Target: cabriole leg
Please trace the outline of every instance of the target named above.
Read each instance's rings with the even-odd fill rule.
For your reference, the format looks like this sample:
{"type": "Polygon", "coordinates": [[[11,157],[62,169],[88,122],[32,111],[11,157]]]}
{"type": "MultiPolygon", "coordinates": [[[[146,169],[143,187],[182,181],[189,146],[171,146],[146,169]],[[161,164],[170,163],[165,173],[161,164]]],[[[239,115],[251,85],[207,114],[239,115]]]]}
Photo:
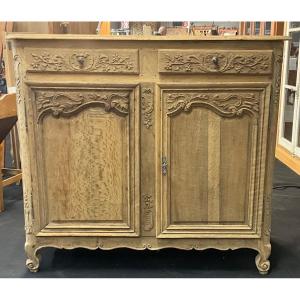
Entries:
{"type": "Polygon", "coordinates": [[[259,252],[255,259],[255,262],[258,270],[260,274],[264,275],[268,274],[268,272],[270,268],[270,264],[269,257],[271,253],[271,244],[267,244],[269,245],[265,245],[257,252],[259,252]]]}
{"type": "Polygon", "coordinates": [[[26,265],[28,269],[32,272],[37,272],[39,269],[39,267],[41,256],[40,254],[37,254],[37,250],[35,246],[35,245],[30,244],[26,243],[25,246],[25,251],[27,255],[26,265]]]}

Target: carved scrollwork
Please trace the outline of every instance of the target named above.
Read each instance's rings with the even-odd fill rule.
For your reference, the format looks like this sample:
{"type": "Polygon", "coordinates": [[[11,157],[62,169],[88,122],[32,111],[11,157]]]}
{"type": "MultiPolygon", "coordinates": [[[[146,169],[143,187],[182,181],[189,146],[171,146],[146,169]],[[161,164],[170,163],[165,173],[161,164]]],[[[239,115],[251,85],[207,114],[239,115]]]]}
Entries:
{"type": "Polygon", "coordinates": [[[118,52],[114,50],[92,51],[73,51],[62,49],[60,49],[58,55],[57,51],[50,50],[44,51],[37,50],[31,53],[29,57],[30,64],[29,67],[29,71],[44,71],[69,72],[73,71],[77,72],[84,71],[106,73],[138,73],[138,62],[137,51],[133,50],[119,50],[118,52]]]}
{"type": "Polygon", "coordinates": [[[121,92],[117,91],[89,92],[81,92],[45,91],[37,91],[36,94],[37,111],[38,115],[37,117],[38,123],[46,114],[51,113],[55,117],[65,116],[69,116],[78,112],[82,109],[89,106],[103,106],[106,112],[113,111],[122,115],[128,114],[129,110],[129,99],[130,93],[129,91],[121,92]]]}
{"type": "Polygon", "coordinates": [[[249,73],[253,74],[254,73],[269,74],[272,70],[272,57],[271,53],[265,53],[241,52],[237,53],[229,52],[221,52],[209,53],[202,51],[198,52],[194,51],[178,51],[174,52],[166,51],[161,51],[159,60],[160,66],[160,72],[187,73],[249,73]]]}
{"type": "Polygon", "coordinates": [[[269,243],[261,246],[261,248],[255,259],[255,261],[258,271],[259,269],[260,274],[264,275],[267,274],[270,268],[270,264],[269,257],[271,253],[271,244],[269,243]]]}
{"type": "Polygon", "coordinates": [[[143,85],[141,95],[142,93],[141,100],[141,104],[143,119],[143,123],[146,127],[148,130],[152,125],[152,115],[154,108],[153,92],[153,88],[149,86],[144,86],[143,85]]]}
{"type": "Polygon", "coordinates": [[[192,93],[186,92],[179,93],[175,92],[165,93],[165,101],[167,104],[167,114],[170,115],[176,114],[182,111],[187,112],[191,110],[195,106],[202,106],[211,108],[221,115],[227,117],[241,116],[245,113],[257,115],[259,111],[259,100],[257,94],[253,93],[222,93],[214,94],[206,92],[201,93],[193,92],[192,93]]]}
{"type": "Polygon", "coordinates": [[[152,245],[150,244],[143,244],[142,249],[151,249],[152,247],[152,245]]]}
{"type": "Polygon", "coordinates": [[[37,253],[37,246],[34,244],[36,243],[28,242],[26,240],[25,247],[25,251],[27,255],[26,264],[26,265],[30,272],[38,272],[39,268],[40,261],[41,259],[41,255],[37,253]]]}
{"type": "Polygon", "coordinates": [[[259,269],[260,274],[265,275],[267,274],[270,268],[270,261],[268,260],[264,260],[260,254],[259,253],[256,257],[255,261],[258,271],[259,269]]]}

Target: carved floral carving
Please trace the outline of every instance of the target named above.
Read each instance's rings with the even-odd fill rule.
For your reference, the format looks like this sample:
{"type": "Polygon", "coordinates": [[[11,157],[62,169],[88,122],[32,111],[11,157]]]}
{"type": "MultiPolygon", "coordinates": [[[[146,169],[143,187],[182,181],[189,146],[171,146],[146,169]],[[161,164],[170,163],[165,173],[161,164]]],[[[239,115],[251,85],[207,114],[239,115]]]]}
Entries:
{"type": "Polygon", "coordinates": [[[88,106],[103,106],[106,112],[112,111],[124,115],[128,114],[129,110],[129,100],[130,92],[128,91],[121,92],[121,91],[76,92],[50,91],[37,91],[36,94],[37,111],[38,113],[37,120],[40,121],[45,114],[51,113],[55,117],[65,116],[69,116],[78,112],[82,109],[88,106]]]}
{"type": "Polygon", "coordinates": [[[32,198],[31,200],[32,194],[28,195],[28,194],[25,188],[23,194],[24,208],[25,226],[25,230],[26,234],[32,234],[33,232],[32,215],[33,215],[32,210],[32,198]]]}
{"type": "Polygon", "coordinates": [[[15,75],[16,81],[16,99],[18,103],[22,103],[20,102],[24,101],[24,98],[21,91],[22,87],[23,73],[21,69],[21,59],[19,55],[15,55],[14,58],[15,75]]]}
{"type": "MultiPolygon", "coordinates": [[[[18,106],[18,113],[22,115],[19,118],[19,126],[18,126],[20,137],[21,144],[25,136],[25,140],[27,143],[27,137],[25,133],[27,132],[27,119],[21,119],[26,113],[26,105],[24,91],[24,76],[21,57],[18,55],[14,55],[14,62],[16,82],[16,98],[18,106]]],[[[31,189],[26,186],[24,181],[23,188],[24,214],[25,224],[24,228],[27,235],[33,235],[33,215],[32,198],[32,194],[31,189]]],[[[26,165],[28,158],[23,155],[22,158],[22,165],[26,165]]],[[[26,175],[26,170],[22,173],[26,175]]],[[[25,148],[27,145],[25,142],[25,148]]]]}
{"type": "Polygon", "coordinates": [[[186,112],[190,111],[192,107],[199,106],[209,107],[211,108],[221,115],[227,117],[241,116],[245,113],[256,115],[259,111],[259,100],[257,94],[253,93],[210,93],[203,91],[205,92],[183,92],[179,93],[175,92],[169,92],[165,94],[165,101],[167,104],[167,114],[170,115],[176,114],[182,111],[186,112]]]}
{"type": "Polygon", "coordinates": [[[64,63],[64,59],[62,56],[58,55],[50,55],[49,53],[45,52],[44,53],[40,55],[33,53],[32,52],[33,62],[31,63],[31,67],[36,70],[42,70],[57,71],[62,70],[63,65],[64,63]]]}
{"type": "Polygon", "coordinates": [[[275,68],[274,74],[275,80],[274,97],[275,98],[274,101],[276,104],[279,103],[280,95],[281,77],[281,75],[282,67],[281,69],[282,63],[282,54],[280,53],[276,53],[275,55],[274,70],[275,68]]]}
{"type": "Polygon", "coordinates": [[[264,54],[244,52],[235,53],[229,52],[219,52],[213,53],[190,51],[173,52],[165,51],[161,51],[159,60],[160,64],[160,72],[187,73],[214,73],[218,72],[223,73],[258,73],[267,74],[271,73],[272,67],[272,54],[264,54]]]}
{"type": "Polygon", "coordinates": [[[150,231],[153,227],[153,210],[152,212],[153,207],[153,203],[152,196],[150,195],[145,195],[143,196],[144,202],[144,230],[146,231],[150,231]]]}
{"type": "Polygon", "coordinates": [[[143,119],[143,123],[148,130],[152,125],[152,114],[154,109],[153,98],[153,88],[151,87],[142,87],[142,93],[141,102],[143,119]]]}
{"type": "Polygon", "coordinates": [[[34,71],[62,71],[68,72],[73,71],[78,72],[82,71],[112,73],[138,73],[138,62],[137,51],[133,50],[121,50],[117,51],[113,50],[93,51],[68,51],[61,49],[58,51],[49,50],[41,52],[40,49],[30,53],[30,63],[29,70],[34,71]]]}

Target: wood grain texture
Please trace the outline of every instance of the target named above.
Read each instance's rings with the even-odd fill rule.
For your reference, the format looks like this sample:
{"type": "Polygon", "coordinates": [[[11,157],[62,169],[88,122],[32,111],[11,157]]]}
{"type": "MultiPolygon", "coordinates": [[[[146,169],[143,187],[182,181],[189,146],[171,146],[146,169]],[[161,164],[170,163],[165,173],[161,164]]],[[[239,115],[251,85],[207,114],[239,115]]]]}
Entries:
{"type": "Polygon", "coordinates": [[[169,131],[169,135],[162,138],[168,142],[167,156],[169,164],[167,190],[168,198],[163,201],[168,201],[171,213],[170,220],[170,224],[187,224],[195,222],[207,222],[208,190],[208,184],[207,173],[208,163],[206,159],[199,160],[199,157],[208,157],[208,152],[207,145],[205,142],[208,138],[208,128],[207,130],[208,115],[207,111],[195,110],[188,114],[182,114],[177,116],[173,119],[169,119],[166,130],[169,131]]]}
{"type": "Polygon", "coordinates": [[[128,163],[122,150],[123,142],[128,148],[128,136],[123,128],[126,128],[126,121],[112,117],[108,114],[104,114],[98,111],[84,111],[79,118],[63,119],[57,120],[50,118],[44,121],[43,136],[43,142],[47,183],[48,200],[51,205],[49,218],[50,222],[63,221],[123,221],[122,203],[128,207],[128,196],[124,191],[128,190],[127,182],[123,180],[128,177],[128,163]],[[53,129],[57,127],[61,131],[59,137],[53,129]],[[62,149],[57,153],[56,148],[62,149]]]}
{"type": "Polygon", "coordinates": [[[235,223],[245,223],[247,216],[247,209],[249,199],[248,196],[250,186],[249,181],[250,177],[249,172],[250,171],[251,147],[253,147],[253,141],[249,132],[249,117],[242,118],[244,119],[232,120],[228,119],[222,121],[221,133],[222,139],[221,143],[220,160],[220,188],[222,192],[222,204],[220,212],[223,223],[229,222],[235,223]]]}
{"type": "Polygon", "coordinates": [[[208,180],[207,195],[208,209],[207,216],[208,214],[207,222],[217,224],[224,219],[220,219],[220,205],[224,200],[220,196],[221,185],[220,181],[220,174],[221,154],[223,153],[223,149],[221,147],[221,118],[212,112],[208,110],[208,115],[207,126],[208,130],[207,141],[207,164],[208,162],[207,175],[208,180]]]}
{"type": "MultiPolygon", "coordinates": [[[[110,249],[125,247],[142,250],[175,247],[182,249],[233,249],[245,247],[257,250],[256,266],[262,274],[270,269],[270,250],[271,181],[274,147],[282,47],[282,39],[225,38],[217,39],[145,37],[133,38],[95,37],[89,36],[19,35],[10,37],[15,57],[17,96],[22,163],[24,168],[24,200],[27,265],[32,272],[39,269],[38,250],[44,247],[67,248],[110,249]],[[83,49],[89,54],[114,50],[118,53],[139,53],[136,72],[99,72],[90,68],[90,57],[77,57],[76,66],[83,65],[80,69],[54,70],[49,67],[32,70],[31,49],[38,53],[81,53],[83,49]],[[229,53],[240,54],[247,66],[240,71],[236,68],[198,72],[161,72],[160,53],[165,51],[191,53],[225,54],[229,53]],[[267,56],[267,65],[252,69],[245,54],[263,54],[267,56]]],[[[224,67],[224,58],[219,56],[220,67],[224,67]]]]}

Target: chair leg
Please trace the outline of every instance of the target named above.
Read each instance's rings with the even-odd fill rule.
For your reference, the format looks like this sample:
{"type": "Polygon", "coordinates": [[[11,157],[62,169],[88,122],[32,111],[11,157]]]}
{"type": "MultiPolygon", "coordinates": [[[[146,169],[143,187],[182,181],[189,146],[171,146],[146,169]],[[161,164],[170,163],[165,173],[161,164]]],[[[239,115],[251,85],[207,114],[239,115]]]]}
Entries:
{"type": "MultiPolygon", "coordinates": [[[[13,164],[15,169],[21,169],[21,165],[20,158],[19,150],[18,135],[17,126],[15,125],[10,132],[11,148],[11,155],[13,159],[13,164]]],[[[16,185],[20,185],[20,180],[18,181],[16,181],[16,185]]]]}
{"type": "Polygon", "coordinates": [[[1,144],[0,142],[0,170],[5,167],[5,140],[3,140],[1,144]]]}
{"type": "Polygon", "coordinates": [[[4,206],[3,189],[2,170],[2,168],[4,168],[5,148],[5,144],[4,140],[1,144],[0,142],[0,212],[4,211],[4,206]]]}
{"type": "Polygon", "coordinates": [[[4,210],[4,205],[3,190],[3,186],[2,173],[0,168],[0,212],[3,212],[4,210]]]}

